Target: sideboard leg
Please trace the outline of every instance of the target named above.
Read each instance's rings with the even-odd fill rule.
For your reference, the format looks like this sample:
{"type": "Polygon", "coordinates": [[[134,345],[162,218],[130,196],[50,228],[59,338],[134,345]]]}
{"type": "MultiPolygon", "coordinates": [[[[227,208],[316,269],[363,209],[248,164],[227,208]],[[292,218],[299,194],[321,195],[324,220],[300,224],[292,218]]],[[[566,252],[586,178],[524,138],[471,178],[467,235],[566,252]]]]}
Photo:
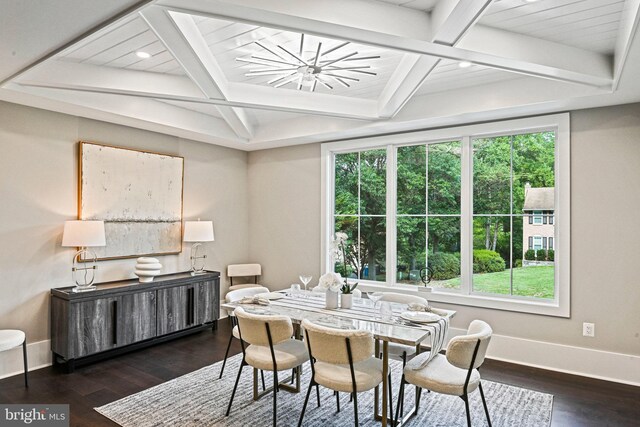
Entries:
{"type": "Polygon", "coordinates": [[[212,326],[212,331],[214,332],[218,330],[218,320],[214,320],[212,326]]]}

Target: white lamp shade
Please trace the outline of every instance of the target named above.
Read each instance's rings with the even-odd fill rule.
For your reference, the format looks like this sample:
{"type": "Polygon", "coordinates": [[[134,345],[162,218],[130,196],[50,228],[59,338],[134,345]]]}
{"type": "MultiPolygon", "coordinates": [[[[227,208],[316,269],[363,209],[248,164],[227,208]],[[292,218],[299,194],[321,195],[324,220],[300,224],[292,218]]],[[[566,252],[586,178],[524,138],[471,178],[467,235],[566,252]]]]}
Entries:
{"type": "Polygon", "coordinates": [[[185,221],[184,228],[184,236],[183,240],[186,242],[207,242],[214,241],[214,234],[212,221],[185,221]]]}
{"type": "Polygon", "coordinates": [[[67,247],[91,247],[106,246],[104,222],[102,221],[91,221],[75,220],[73,221],[66,221],[64,227],[62,243],[62,246],[67,247]]]}

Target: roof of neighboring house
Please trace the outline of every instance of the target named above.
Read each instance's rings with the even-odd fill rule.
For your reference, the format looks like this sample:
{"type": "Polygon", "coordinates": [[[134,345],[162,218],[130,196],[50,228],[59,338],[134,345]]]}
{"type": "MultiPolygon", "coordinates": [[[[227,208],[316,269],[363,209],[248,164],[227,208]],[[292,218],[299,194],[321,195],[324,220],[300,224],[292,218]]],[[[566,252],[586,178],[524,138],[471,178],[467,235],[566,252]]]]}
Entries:
{"type": "Polygon", "coordinates": [[[525,197],[523,210],[554,210],[554,187],[546,188],[537,188],[529,187],[525,189],[525,197]]]}

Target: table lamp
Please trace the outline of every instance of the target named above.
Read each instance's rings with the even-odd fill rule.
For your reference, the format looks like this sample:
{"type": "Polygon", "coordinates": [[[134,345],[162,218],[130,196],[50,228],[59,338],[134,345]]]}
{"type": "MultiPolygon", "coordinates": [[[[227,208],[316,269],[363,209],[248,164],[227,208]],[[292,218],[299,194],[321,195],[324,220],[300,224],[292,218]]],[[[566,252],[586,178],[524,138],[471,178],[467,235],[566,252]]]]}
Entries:
{"type": "Polygon", "coordinates": [[[195,275],[204,273],[204,259],[206,258],[206,254],[198,255],[198,250],[203,242],[207,242],[214,241],[214,234],[212,221],[200,221],[198,218],[198,221],[185,221],[183,242],[192,242],[191,253],[190,257],[191,263],[191,274],[195,275]]]}
{"type": "Polygon", "coordinates": [[[72,276],[77,288],[72,289],[75,292],[81,292],[95,289],[94,283],[97,257],[95,253],[87,248],[92,247],[106,246],[104,223],[103,221],[92,221],[74,220],[65,222],[62,243],[62,247],[76,247],[80,248],[76,253],[73,259],[72,272],[72,276]],[[83,272],[78,278],[79,272],[83,272]]]}

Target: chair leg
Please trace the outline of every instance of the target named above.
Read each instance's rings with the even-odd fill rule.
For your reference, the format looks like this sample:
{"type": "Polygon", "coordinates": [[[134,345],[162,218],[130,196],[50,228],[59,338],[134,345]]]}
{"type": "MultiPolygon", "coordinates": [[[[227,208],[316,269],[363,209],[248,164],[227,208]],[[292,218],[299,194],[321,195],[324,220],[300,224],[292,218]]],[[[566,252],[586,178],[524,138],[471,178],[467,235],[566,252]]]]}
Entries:
{"type": "Polygon", "coordinates": [[[354,391],[353,394],[354,410],[355,426],[358,427],[359,427],[358,414],[357,396],[357,392],[354,391]]]}
{"type": "Polygon", "coordinates": [[[403,415],[400,411],[403,403],[404,395],[404,389],[405,383],[404,379],[404,375],[403,373],[401,380],[400,388],[398,394],[398,401],[396,407],[395,420],[396,422],[401,419],[403,415]]]}
{"type": "Polygon", "coordinates": [[[484,394],[481,382],[479,384],[479,389],[482,400],[483,405],[489,427],[492,427],[492,423],[491,422],[489,413],[484,394]]]}
{"type": "Polygon", "coordinates": [[[266,390],[264,374],[264,371],[262,370],[260,370],[262,386],[264,392],[266,390]]]}
{"type": "Polygon", "coordinates": [[[277,423],[277,394],[279,390],[278,389],[278,380],[277,371],[274,371],[273,376],[273,386],[274,390],[273,391],[273,426],[276,427],[277,423]]]}
{"type": "Polygon", "coordinates": [[[222,367],[220,372],[219,379],[221,379],[222,378],[226,363],[230,349],[232,343],[233,337],[234,339],[233,334],[230,334],[228,345],[226,349],[222,367]]]}
{"type": "Polygon", "coordinates": [[[232,403],[236,392],[239,381],[241,376],[242,370],[244,366],[244,360],[243,360],[240,365],[238,372],[238,374],[236,380],[228,406],[225,416],[229,416],[231,408],[232,403]]]}
{"type": "Polygon", "coordinates": [[[334,393],[336,397],[337,408],[337,412],[340,412],[340,407],[339,392],[335,391],[334,393]]]}
{"type": "Polygon", "coordinates": [[[23,353],[24,371],[24,375],[25,387],[28,388],[28,370],[27,355],[27,351],[26,338],[22,345],[23,347],[23,353]]]}
{"type": "Polygon", "coordinates": [[[301,427],[305,413],[308,402],[313,386],[313,382],[310,382],[306,396],[303,406],[301,414],[299,420],[298,427],[301,427]]]}
{"type": "Polygon", "coordinates": [[[393,415],[394,415],[393,409],[392,390],[391,374],[389,372],[388,377],[388,395],[389,409],[389,413],[391,420],[391,425],[394,426],[395,424],[393,415]]]}
{"type": "Polygon", "coordinates": [[[465,404],[466,414],[467,422],[467,426],[470,427],[471,427],[471,422],[470,411],[469,407],[468,396],[466,395],[461,398],[464,400],[465,404]]]}
{"type": "Polygon", "coordinates": [[[317,406],[319,407],[321,406],[320,399],[319,385],[317,384],[316,383],[316,388],[317,402],[317,406]]]}

